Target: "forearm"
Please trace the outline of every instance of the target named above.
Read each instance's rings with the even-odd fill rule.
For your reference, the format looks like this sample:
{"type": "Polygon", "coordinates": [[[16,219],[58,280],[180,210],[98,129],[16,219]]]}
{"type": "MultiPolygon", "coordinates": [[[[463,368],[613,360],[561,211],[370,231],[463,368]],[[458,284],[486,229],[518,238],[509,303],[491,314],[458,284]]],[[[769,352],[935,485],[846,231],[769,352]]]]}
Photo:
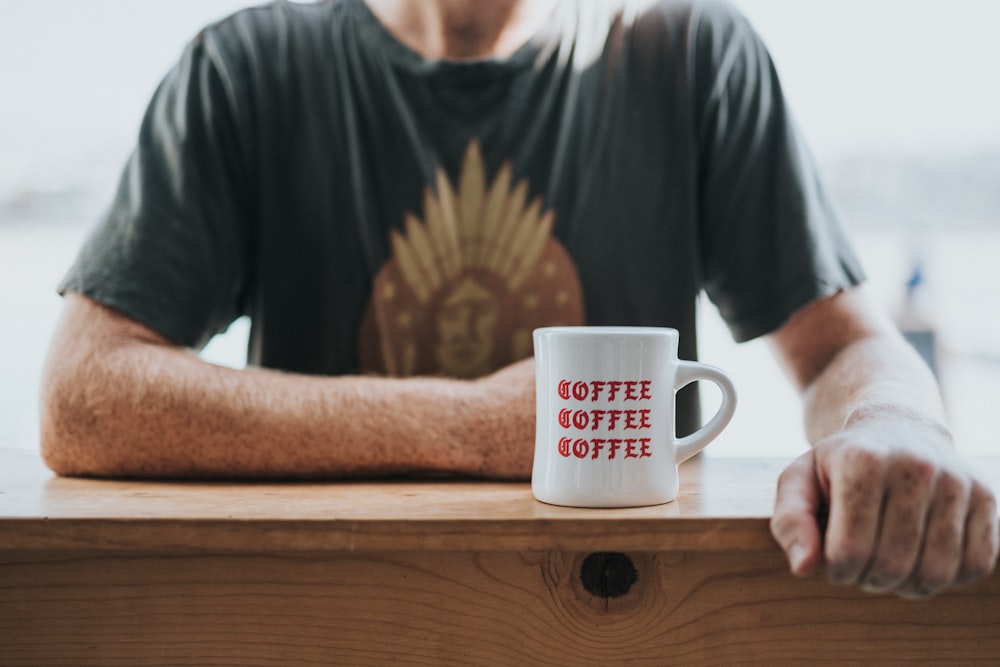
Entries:
{"type": "Polygon", "coordinates": [[[807,437],[812,444],[839,432],[860,420],[876,417],[913,419],[925,422],[946,434],[944,409],[937,384],[931,372],[902,338],[889,331],[859,339],[841,350],[804,390],[805,422],[807,437]]]}
{"type": "Polygon", "coordinates": [[[807,575],[822,565],[833,582],[859,585],[872,592],[891,591],[903,596],[927,596],[951,586],[967,583],[988,575],[997,560],[998,540],[995,495],[958,455],[944,421],[944,410],[933,374],[862,290],[851,290],[823,300],[801,311],[773,336],[777,352],[805,397],[807,433],[813,448],[787,467],[779,480],[771,531],[787,554],[793,573],[807,575]]]}
{"type": "MultiPolygon", "coordinates": [[[[215,366],[180,348],[129,338],[98,336],[77,344],[64,338],[57,358],[47,368],[42,405],[42,444],[47,463],[57,472],[68,474],[122,476],[308,477],[373,475],[435,471],[519,478],[528,475],[533,427],[533,397],[522,389],[531,385],[523,378],[516,383],[488,379],[473,382],[440,378],[319,377],[251,368],[241,371],[215,366]]],[[[531,375],[526,365],[515,374],[531,375]]]]}

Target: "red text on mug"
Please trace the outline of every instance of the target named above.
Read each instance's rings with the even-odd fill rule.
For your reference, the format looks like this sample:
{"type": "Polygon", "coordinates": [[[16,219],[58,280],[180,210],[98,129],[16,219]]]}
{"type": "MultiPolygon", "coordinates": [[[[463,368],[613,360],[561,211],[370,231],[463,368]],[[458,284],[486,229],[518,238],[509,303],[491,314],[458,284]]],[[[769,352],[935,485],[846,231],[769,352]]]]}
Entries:
{"type": "Polygon", "coordinates": [[[612,401],[619,400],[633,401],[644,400],[651,400],[651,381],[647,380],[627,381],[577,381],[563,380],[558,383],[557,393],[561,399],[581,401],[589,400],[595,402],[602,400],[612,401]]]}
{"type": "Polygon", "coordinates": [[[643,437],[653,426],[651,409],[642,405],[653,400],[652,380],[575,380],[563,379],[556,384],[557,404],[557,422],[564,431],[557,444],[557,450],[561,457],[594,460],[620,460],[652,457],[651,437],[643,437]],[[606,437],[583,437],[585,432],[601,431],[606,437]],[[585,408],[580,405],[587,403],[599,405],[585,408]]]}

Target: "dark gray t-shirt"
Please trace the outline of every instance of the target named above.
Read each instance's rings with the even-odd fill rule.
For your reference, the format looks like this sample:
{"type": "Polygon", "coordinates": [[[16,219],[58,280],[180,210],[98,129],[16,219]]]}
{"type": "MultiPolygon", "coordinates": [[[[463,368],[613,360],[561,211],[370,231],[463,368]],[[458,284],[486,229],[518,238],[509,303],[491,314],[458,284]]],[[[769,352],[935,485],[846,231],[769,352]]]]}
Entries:
{"type": "MultiPolygon", "coordinates": [[[[535,326],[578,323],[670,326],[681,330],[682,357],[695,358],[695,303],[704,288],[740,341],[771,332],[805,303],[858,282],[861,276],[790,116],[766,48],[745,20],[725,3],[672,0],[656,2],[561,2],[547,25],[509,58],[470,62],[426,61],[397,41],[359,0],[335,0],[311,5],[279,3],[241,12],[199,34],[155,93],[113,203],[61,285],[123,311],[182,345],[199,347],[241,314],[252,317],[249,362],[297,372],[478,375],[531,353],[530,332],[535,326]]],[[[683,432],[697,419],[694,394],[682,397],[683,432]]]]}

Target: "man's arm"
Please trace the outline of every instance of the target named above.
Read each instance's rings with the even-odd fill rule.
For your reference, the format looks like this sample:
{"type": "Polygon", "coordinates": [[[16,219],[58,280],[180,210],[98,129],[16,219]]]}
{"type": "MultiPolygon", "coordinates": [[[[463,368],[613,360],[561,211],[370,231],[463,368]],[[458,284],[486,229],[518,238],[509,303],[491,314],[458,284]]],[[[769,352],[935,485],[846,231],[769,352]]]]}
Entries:
{"type": "Polygon", "coordinates": [[[212,365],[124,315],[77,294],[67,294],[62,318],[54,337],[44,374],[41,413],[42,451],[48,465],[58,473],[72,475],[161,477],[304,477],[372,475],[437,471],[496,477],[529,477],[534,443],[534,361],[526,360],[477,381],[432,378],[328,377],[299,375],[256,368],[234,370],[212,365]]]}
{"type": "Polygon", "coordinates": [[[904,596],[924,596],[989,575],[995,564],[999,547],[995,497],[987,485],[977,480],[955,451],[934,377],[884,314],[874,307],[860,288],[809,305],[770,337],[778,355],[802,392],[805,404],[806,431],[813,448],[786,469],[780,480],[771,531],[786,552],[794,574],[806,575],[823,565],[832,582],[859,585],[868,591],[892,591],[904,596]],[[822,517],[828,514],[824,535],[822,517]]]}

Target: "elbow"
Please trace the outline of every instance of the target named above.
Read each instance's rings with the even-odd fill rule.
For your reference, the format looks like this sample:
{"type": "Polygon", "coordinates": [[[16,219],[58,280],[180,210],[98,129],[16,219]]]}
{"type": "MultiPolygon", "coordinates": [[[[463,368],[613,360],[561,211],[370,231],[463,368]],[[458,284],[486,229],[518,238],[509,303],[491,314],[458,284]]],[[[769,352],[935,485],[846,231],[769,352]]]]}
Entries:
{"type": "Polygon", "coordinates": [[[39,410],[39,427],[41,452],[44,463],[56,474],[69,476],[102,475],[110,473],[102,463],[99,410],[87,397],[86,380],[72,368],[56,364],[50,361],[43,376],[39,410]]]}
{"type": "Polygon", "coordinates": [[[112,477],[128,475],[130,452],[135,449],[134,425],[144,417],[135,417],[130,409],[138,401],[124,388],[130,386],[128,369],[140,366],[131,342],[159,340],[153,332],[99,304],[79,295],[67,293],[62,317],[53,336],[42,375],[39,402],[40,447],[43,460],[52,471],[60,475],[112,477]]]}

